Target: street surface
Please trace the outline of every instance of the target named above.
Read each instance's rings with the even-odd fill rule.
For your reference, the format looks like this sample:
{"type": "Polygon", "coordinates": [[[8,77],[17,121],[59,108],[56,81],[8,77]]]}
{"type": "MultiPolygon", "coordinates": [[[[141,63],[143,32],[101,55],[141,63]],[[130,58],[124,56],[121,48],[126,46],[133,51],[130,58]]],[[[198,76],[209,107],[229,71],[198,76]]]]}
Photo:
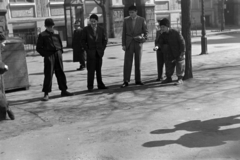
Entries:
{"type": "Polygon", "coordinates": [[[157,77],[156,54],[152,49],[154,47],[153,42],[144,43],[144,50],[142,60],[142,79],[145,85],[141,86],[134,85],[134,72],[132,72],[132,80],[129,87],[123,89],[119,88],[122,83],[123,75],[123,64],[124,54],[120,46],[112,46],[107,48],[104,56],[102,73],[104,83],[110,88],[107,90],[99,90],[95,88],[93,92],[87,92],[86,71],[75,71],[79,64],[72,62],[72,52],[68,51],[63,54],[64,68],[68,82],[69,91],[74,92],[75,96],[61,98],[55,77],[53,81],[53,91],[48,102],[40,101],[43,95],[41,91],[43,78],[43,59],[39,56],[27,57],[30,86],[30,90],[25,90],[7,93],[7,97],[16,115],[16,121],[7,120],[0,122],[0,160],[201,160],[235,160],[240,159],[240,54],[240,33],[227,33],[229,34],[213,35],[208,37],[208,55],[201,55],[201,37],[192,38],[192,49],[193,79],[185,81],[182,86],[168,85],[163,85],[155,81],[157,77]]]}

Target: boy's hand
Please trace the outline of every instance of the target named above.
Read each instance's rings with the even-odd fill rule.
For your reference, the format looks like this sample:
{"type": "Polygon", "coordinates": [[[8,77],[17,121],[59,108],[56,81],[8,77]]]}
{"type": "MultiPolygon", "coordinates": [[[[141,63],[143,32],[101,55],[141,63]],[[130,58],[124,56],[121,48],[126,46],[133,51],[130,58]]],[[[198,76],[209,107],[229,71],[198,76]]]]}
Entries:
{"type": "Polygon", "coordinates": [[[157,51],[159,47],[157,46],[156,45],[153,49],[153,51],[157,51]]]}

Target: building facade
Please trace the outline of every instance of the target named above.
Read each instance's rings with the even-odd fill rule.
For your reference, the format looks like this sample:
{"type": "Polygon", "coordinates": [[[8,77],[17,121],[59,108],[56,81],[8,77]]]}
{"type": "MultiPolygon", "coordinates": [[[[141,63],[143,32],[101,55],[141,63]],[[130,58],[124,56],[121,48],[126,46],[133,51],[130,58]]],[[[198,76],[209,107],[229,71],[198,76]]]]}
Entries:
{"type": "Polygon", "coordinates": [[[44,30],[45,30],[44,24],[44,20],[48,17],[50,17],[54,19],[55,23],[55,27],[59,32],[62,38],[66,40],[66,35],[64,34],[65,30],[64,15],[64,10],[63,8],[64,0],[5,0],[5,3],[3,4],[7,10],[6,19],[7,17],[7,24],[8,28],[7,28],[9,36],[17,35],[23,37],[21,36],[26,36],[27,34],[38,33],[44,30]]]}
{"type": "MultiPolygon", "coordinates": [[[[6,12],[5,16],[7,27],[7,31],[9,36],[16,36],[16,35],[21,37],[30,35],[35,34],[35,36],[41,31],[45,30],[44,21],[46,18],[50,18],[54,19],[55,25],[55,29],[58,30],[60,35],[63,40],[66,40],[71,32],[68,34],[65,33],[69,31],[69,26],[66,26],[64,15],[64,0],[0,0],[0,10],[3,9],[3,12],[6,12]]],[[[110,37],[121,37],[123,20],[126,15],[126,9],[129,2],[134,3],[138,6],[139,14],[145,17],[146,19],[149,30],[149,35],[154,37],[157,24],[157,20],[164,18],[169,18],[171,22],[172,27],[177,28],[180,26],[181,11],[180,4],[180,0],[107,0],[105,5],[106,9],[107,23],[107,32],[110,37]]],[[[80,16],[83,26],[88,25],[89,21],[89,17],[93,12],[99,16],[99,25],[103,25],[103,17],[101,8],[92,0],[72,0],[78,2],[84,2],[82,17],[80,16]]],[[[79,19],[77,9],[73,7],[72,9],[67,11],[67,18],[72,20],[71,23],[78,19],[79,19]]],[[[67,24],[69,24],[69,19],[67,24]]]]}
{"type": "MultiPolygon", "coordinates": [[[[222,5],[222,0],[204,0],[204,10],[206,23],[206,27],[220,27],[222,22],[221,14],[224,12],[224,24],[227,26],[239,26],[240,24],[240,1],[238,0],[226,0],[224,1],[224,5],[222,5]]],[[[193,28],[197,28],[201,27],[202,4],[202,0],[192,0],[191,3],[192,22],[192,26],[193,28]]]]}

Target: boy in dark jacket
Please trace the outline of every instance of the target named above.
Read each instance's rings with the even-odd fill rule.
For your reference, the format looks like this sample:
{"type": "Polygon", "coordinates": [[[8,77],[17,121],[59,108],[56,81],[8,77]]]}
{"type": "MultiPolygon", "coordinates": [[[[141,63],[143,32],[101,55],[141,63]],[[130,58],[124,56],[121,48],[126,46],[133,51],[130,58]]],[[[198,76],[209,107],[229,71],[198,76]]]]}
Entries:
{"type": "Polygon", "coordinates": [[[81,44],[86,51],[87,55],[87,69],[88,73],[87,78],[87,85],[88,89],[91,93],[94,87],[94,82],[95,72],[97,73],[96,74],[98,89],[108,89],[105,85],[102,80],[101,67],[102,69],[102,58],[104,54],[105,49],[107,45],[107,38],[104,29],[97,24],[98,22],[98,17],[95,13],[90,16],[90,25],[86,27],[84,27],[81,39],[81,44]]]}
{"type": "Polygon", "coordinates": [[[43,101],[45,101],[49,100],[49,98],[48,93],[51,92],[52,86],[52,81],[53,73],[55,72],[59,88],[61,91],[61,96],[72,96],[73,94],[67,91],[68,88],[65,74],[63,70],[63,66],[62,57],[63,49],[62,42],[60,38],[59,34],[56,34],[53,29],[54,25],[54,23],[52,19],[49,18],[45,20],[45,24],[46,30],[39,34],[37,42],[37,45],[36,49],[40,55],[44,57],[44,80],[43,87],[42,91],[44,92],[44,96],[43,101]]]}
{"type": "Polygon", "coordinates": [[[177,31],[173,29],[170,28],[170,23],[168,19],[165,18],[160,21],[160,27],[163,33],[162,34],[159,38],[158,43],[159,46],[164,54],[164,58],[166,69],[166,79],[161,82],[164,83],[168,83],[172,82],[172,76],[176,66],[176,72],[178,79],[176,85],[181,84],[183,83],[183,79],[185,68],[185,57],[184,59],[186,49],[185,45],[185,41],[181,34],[177,31]]]}

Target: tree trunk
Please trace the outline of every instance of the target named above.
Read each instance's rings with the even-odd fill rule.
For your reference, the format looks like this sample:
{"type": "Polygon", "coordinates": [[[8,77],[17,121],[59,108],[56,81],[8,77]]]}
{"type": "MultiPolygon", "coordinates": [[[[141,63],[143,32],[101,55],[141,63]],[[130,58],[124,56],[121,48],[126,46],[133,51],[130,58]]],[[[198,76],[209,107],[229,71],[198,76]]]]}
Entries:
{"type": "Polygon", "coordinates": [[[192,69],[192,55],[191,38],[191,9],[190,11],[191,4],[191,0],[181,0],[182,19],[182,34],[185,40],[186,45],[186,49],[185,58],[186,56],[185,63],[185,74],[184,78],[185,80],[188,79],[193,78],[192,69]]]}
{"type": "Polygon", "coordinates": [[[105,6],[101,6],[103,17],[103,27],[105,31],[107,37],[108,37],[107,32],[107,22],[106,15],[107,17],[106,12],[105,6]]]}

